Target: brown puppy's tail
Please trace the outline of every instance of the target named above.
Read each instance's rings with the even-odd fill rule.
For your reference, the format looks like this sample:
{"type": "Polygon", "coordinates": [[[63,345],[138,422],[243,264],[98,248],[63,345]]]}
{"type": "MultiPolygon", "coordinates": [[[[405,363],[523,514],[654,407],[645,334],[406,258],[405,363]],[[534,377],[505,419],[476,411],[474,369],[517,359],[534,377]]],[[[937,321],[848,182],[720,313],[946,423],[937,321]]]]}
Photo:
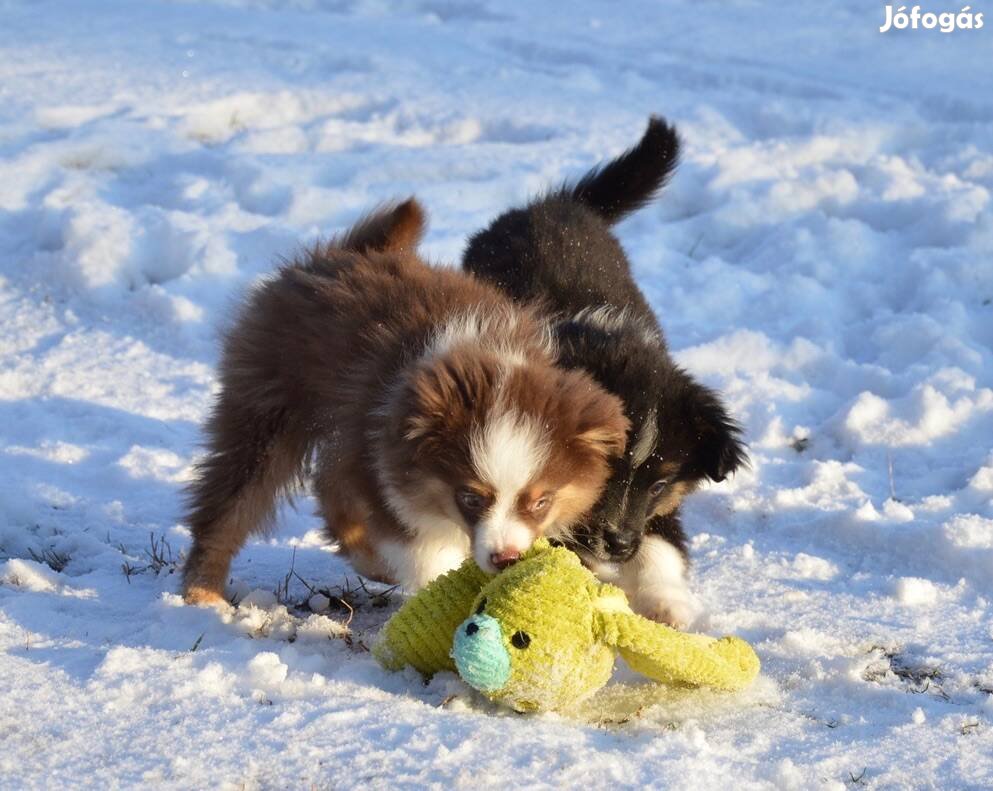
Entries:
{"type": "Polygon", "coordinates": [[[674,172],[679,160],[680,142],[676,129],[659,116],[651,116],[645,133],[638,144],[610,162],[593,168],[574,185],[566,185],[556,193],[556,197],[575,200],[589,207],[612,225],[650,202],[669,180],[674,172]]]}
{"type": "Polygon", "coordinates": [[[362,253],[376,252],[412,252],[420,241],[426,227],[426,213],[418,201],[412,197],[398,203],[389,203],[381,205],[359,220],[342,236],[332,241],[330,246],[362,253]]]}

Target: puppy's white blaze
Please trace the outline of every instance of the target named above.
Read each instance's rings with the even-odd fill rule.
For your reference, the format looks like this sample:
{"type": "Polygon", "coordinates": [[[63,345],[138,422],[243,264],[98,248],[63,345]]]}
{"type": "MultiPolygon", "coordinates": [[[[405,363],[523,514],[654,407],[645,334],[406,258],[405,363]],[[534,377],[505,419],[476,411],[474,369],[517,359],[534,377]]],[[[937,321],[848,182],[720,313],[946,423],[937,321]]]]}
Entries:
{"type": "Polygon", "coordinates": [[[513,411],[491,414],[484,426],[473,434],[470,440],[470,455],[474,471],[481,481],[493,489],[495,501],[477,525],[473,542],[475,560],[485,570],[494,570],[489,557],[492,553],[510,550],[525,551],[530,545],[534,537],[533,532],[515,516],[515,506],[520,492],[539,472],[547,459],[549,451],[544,433],[538,425],[513,411]]]}
{"type": "Polygon", "coordinates": [[[653,408],[644,420],[631,451],[633,464],[636,468],[646,461],[657,444],[658,438],[657,413],[653,408]]]}
{"type": "Polygon", "coordinates": [[[479,479],[494,490],[498,502],[505,496],[516,496],[519,491],[534,478],[546,462],[549,451],[544,431],[534,422],[512,411],[500,412],[494,411],[487,418],[483,426],[474,431],[470,439],[470,455],[473,468],[479,479]]]}

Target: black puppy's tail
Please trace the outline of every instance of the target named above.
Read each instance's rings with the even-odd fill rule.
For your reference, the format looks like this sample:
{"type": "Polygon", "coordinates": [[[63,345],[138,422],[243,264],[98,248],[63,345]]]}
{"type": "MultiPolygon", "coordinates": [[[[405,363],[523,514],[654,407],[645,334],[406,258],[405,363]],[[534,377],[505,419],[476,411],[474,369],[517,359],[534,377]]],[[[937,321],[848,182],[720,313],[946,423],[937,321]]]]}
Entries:
{"type": "Polygon", "coordinates": [[[573,186],[565,185],[555,197],[575,200],[588,206],[610,224],[616,223],[632,212],[648,204],[665,185],[674,172],[679,160],[680,142],[676,129],[659,116],[651,116],[645,133],[638,144],[607,164],[598,166],[588,172],[573,186]]]}

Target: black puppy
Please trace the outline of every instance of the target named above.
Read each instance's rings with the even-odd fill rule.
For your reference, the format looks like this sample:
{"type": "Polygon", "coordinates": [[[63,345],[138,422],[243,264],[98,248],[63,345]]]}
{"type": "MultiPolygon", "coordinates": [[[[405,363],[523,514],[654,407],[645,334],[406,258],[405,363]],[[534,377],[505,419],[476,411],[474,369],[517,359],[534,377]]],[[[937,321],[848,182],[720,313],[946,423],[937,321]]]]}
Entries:
{"type": "Polygon", "coordinates": [[[588,370],[606,389],[622,398],[632,427],[625,456],[615,462],[611,478],[595,508],[576,529],[575,547],[601,578],[611,580],[624,589],[637,612],[664,622],[683,626],[692,616],[691,599],[686,585],[687,545],[678,510],[682,500],[706,478],[719,482],[747,461],[738,426],[729,416],[718,395],[695,380],[671,360],[656,316],[634,281],[629,262],[610,226],[650,201],[671,177],[679,158],[679,137],[662,118],[652,117],[640,143],[606,165],[591,170],[575,184],[564,186],[522,208],[508,211],[471,238],[463,257],[463,267],[474,275],[492,281],[521,301],[543,301],[559,318],[560,364],[588,370]]]}

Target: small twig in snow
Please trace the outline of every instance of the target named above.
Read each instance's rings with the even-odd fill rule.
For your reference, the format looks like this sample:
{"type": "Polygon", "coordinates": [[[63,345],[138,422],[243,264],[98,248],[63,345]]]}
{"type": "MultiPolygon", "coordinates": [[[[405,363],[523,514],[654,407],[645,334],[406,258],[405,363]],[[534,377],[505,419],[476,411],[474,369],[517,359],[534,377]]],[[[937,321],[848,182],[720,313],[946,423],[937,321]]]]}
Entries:
{"type": "Polygon", "coordinates": [[[294,545],[292,553],[290,568],[281,583],[278,584],[274,592],[277,601],[285,606],[290,606],[289,593],[290,582],[295,574],[295,566],[296,548],[294,545]]]}

